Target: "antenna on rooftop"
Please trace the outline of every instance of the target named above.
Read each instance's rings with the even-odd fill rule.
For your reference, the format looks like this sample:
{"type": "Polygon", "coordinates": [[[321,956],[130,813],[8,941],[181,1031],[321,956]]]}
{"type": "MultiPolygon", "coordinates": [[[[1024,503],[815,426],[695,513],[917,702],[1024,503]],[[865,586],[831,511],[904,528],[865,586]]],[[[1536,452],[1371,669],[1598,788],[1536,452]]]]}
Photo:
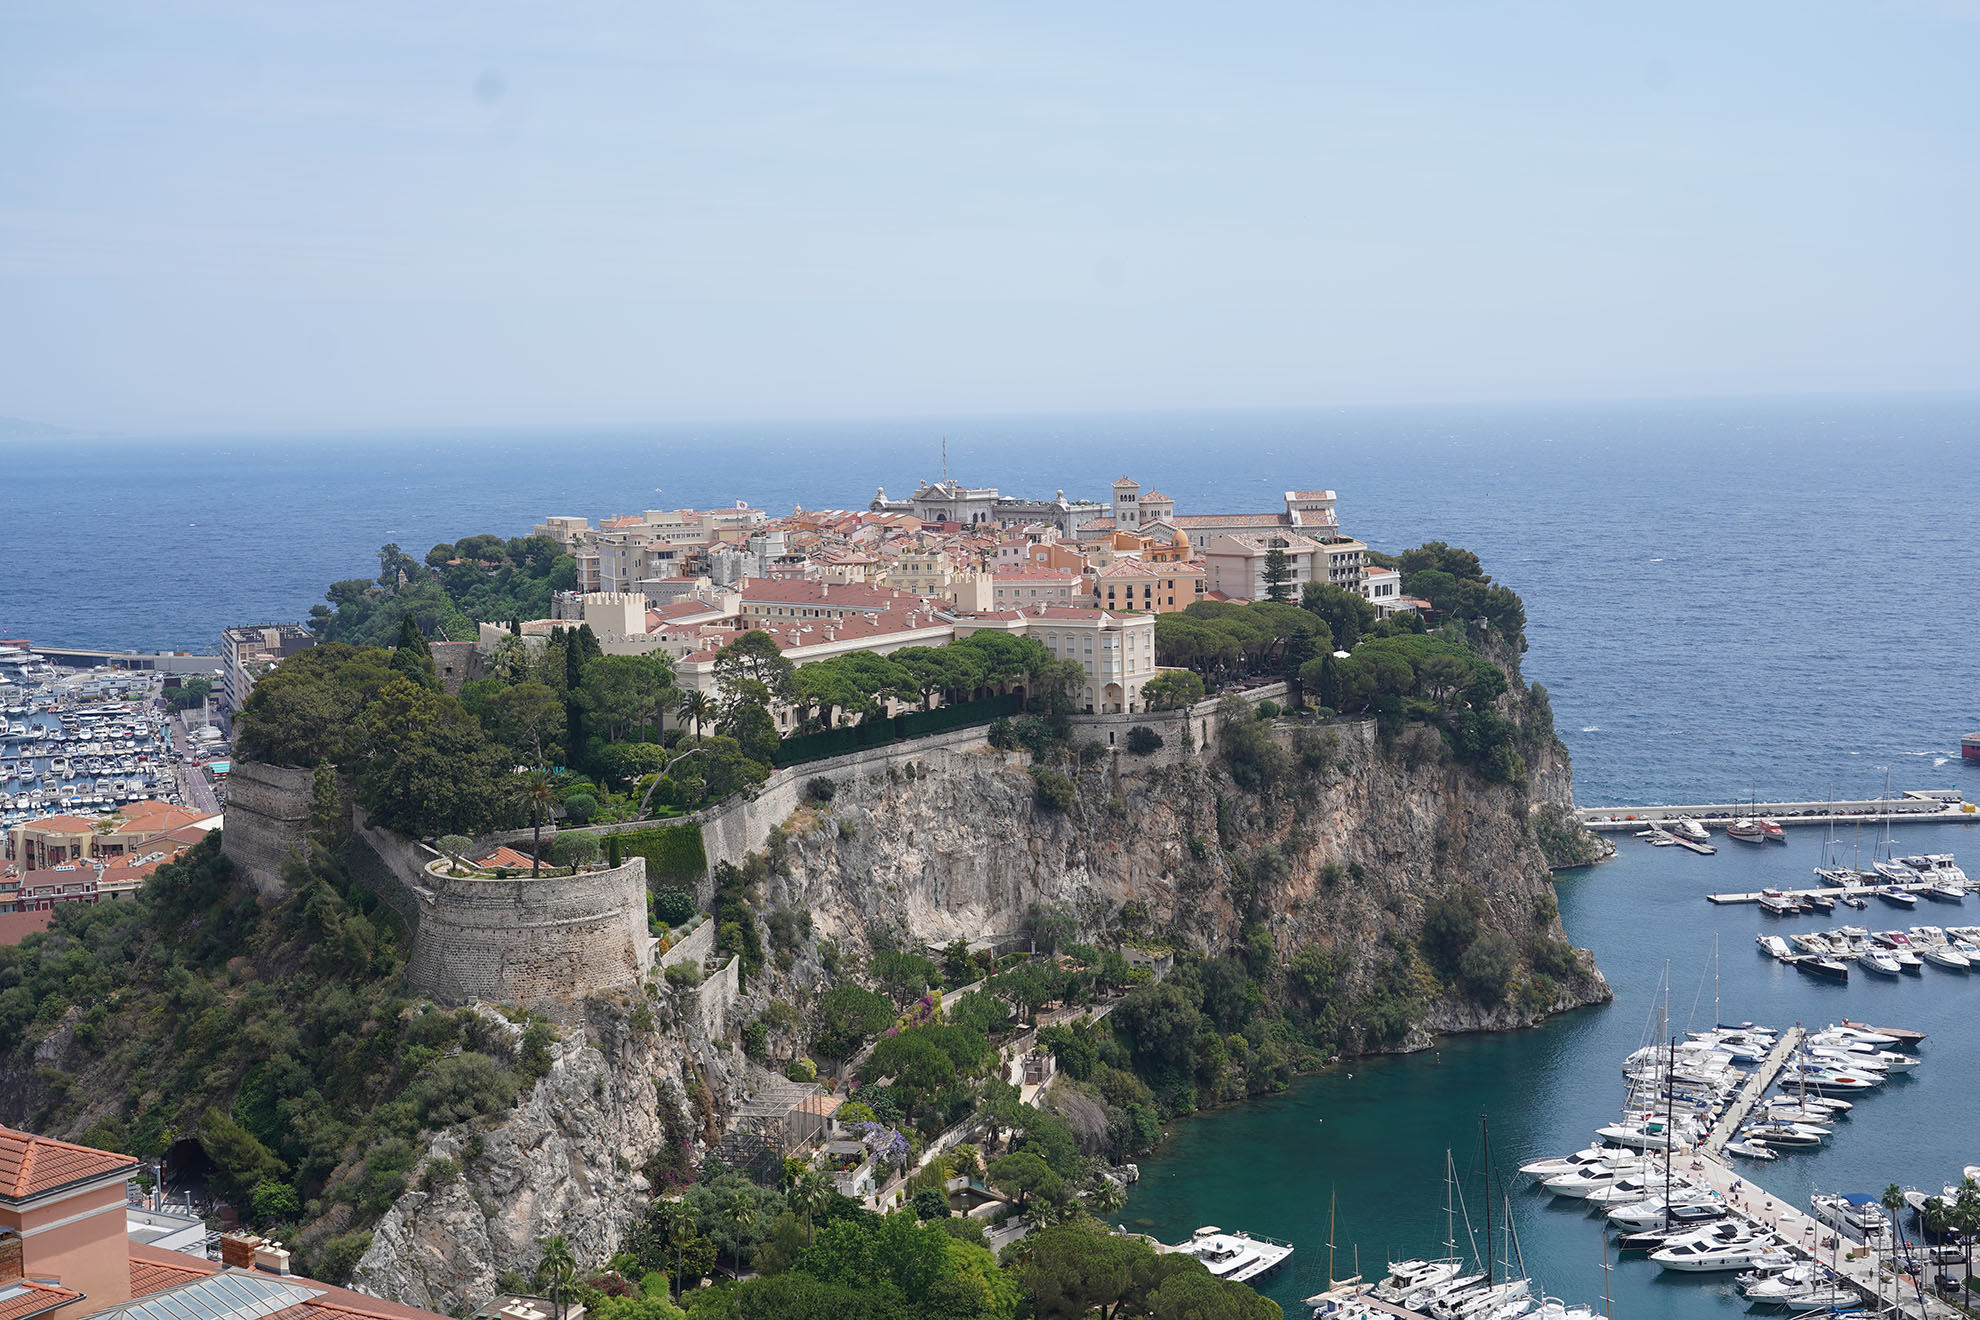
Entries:
{"type": "Polygon", "coordinates": [[[941,456],[942,478],[944,484],[948,483],[949,477],[947,455],[946,437],[944,434],[941,444],[941,456]]]}

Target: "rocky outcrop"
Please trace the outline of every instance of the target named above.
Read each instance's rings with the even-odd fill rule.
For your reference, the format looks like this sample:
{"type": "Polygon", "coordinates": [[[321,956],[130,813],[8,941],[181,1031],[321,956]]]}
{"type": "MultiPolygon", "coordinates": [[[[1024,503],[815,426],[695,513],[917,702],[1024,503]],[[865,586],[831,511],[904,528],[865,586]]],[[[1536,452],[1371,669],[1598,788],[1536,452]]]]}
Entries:
{"type": "MultiPolygon", "coordinates": [[[[351,1286],[369,1294],[443,1313],[480,1305],[493,1295],[503,1270],[532,1271],[548,1236],[563,1234],[581,1264],[600,1265],[618,1248],[627,1221],[653,1195],[642,1168],[668,1140],[667,1115],[696,1118],[689,1096],[701,1088],[714,1107],[730,1107],[744,1086],[744,1065],[733,1045],[707,1038],[690,997],[680,1005],[640,992],[590,1001],[586,1022],[565,1029],[547,1075],[499,1123],[457,1125],[431,1139],[414,1189],[403,1195],[374,1227],[372,1240],[352,1277],[351,1286]]],[[[519,1031],[492,1009],[483,1016],[519,1031]]],[[[692,1138],[699,1148],[704,1133],[696,1125],[692,1138]]]]}
{"type": "MultiPolygon", "coordinates": [[[[1042,805],[1024,755],[946,746],[923,762],[904,754],[872,774],[839,779],[829,802],[799,805],[771,835],[756,911],[808,911],[815,935],[853,953],[884,940],[929,946],[1017,932],[1034,902],[1075,911],[1083,939],[1100,944],[1124,933],[1153,932],[1220,954],[1266,937],[1281,961],[1309,947],[1343,953],[1350,990],[1371,987],[1420,936],[1429,907],[1460,889],[1476,898],[1478,929],[1505,934],[1520,957],[1513,993],[1484,1006],[1414,964],[1409,1028],[1387,1046],[1421,1049],[1439,1032],[1509,1029],[1609,994],[1590,957],[1565,945],[1533,808],[1571,800],[1565,764],[1549,761],[1552,735],[1524,743],[1525,781],[1494,783],[1456,762],[1436,730],[1416,724],[1385,740],[1369,720],[1315,726],[1283,722],[1271,734],[1287,754],[1282,774],[1265,788],[1240,789],[1214,750],[1155,763],[1097,747],[1074,772],[1078,797],[1069,812],[1042,805]]],[[[697,1127],[697,1140],[716,1135],[720,1116],[747,1087],[746,1067],[694,993],[661,990],[590,1001],[585,1027],[568,1033],[548,1077],[499,1125],[449,1130],[431,1142],[423,1187],[404,1196],[378,1225],[354,1281],[366,1291],[439,1311],[485,1300],[501,1270],[532,1268],[548,1235],[564,1233],[582,1265],[602,1265],[649,1190],[639,1169],[665,1139],[664,1114],[699,1084],[718,1121],[697,1127]],[[632,1026],[642,1007],[660,1019],[652,1030],[632,1026]]],[[[821,984],[816,956],[756,979],[730,1022],[746,1020],[772,993],[803,1000],[821,984]]]]}
{"type": "MultiPolygon", "coordinates": [[[[1124,917],[1216,953],[1236,948],[1248,928],[1267,931],[1281,959],[1307,944],[1346,951],[1357,974],[1369,969],[1386,941],[1414,941],[1429,902],[1463,884],[1483,897],[1483,927],[1506,932],[1522,948],[1563,944],[1547,866],[1520,786],[1490,783],[1453,761],[1435,731],[1414,725],[1384,747],[1371,721],[1280,731],[1294,768],[1266,794],[1238,790],[1213,755],[1181,765],[1142,769],[1121,753],[1078,773],[1079,803],[1066,814],[1039,805],[1021,757],[987,751],[938,773],[843,784],[829,809],[802,813],[778,849],[782,856],[767,884],[769,902],[810,911],[819,933],[849,947],[867,947],[880,932],[928,946],[1016,931],[1032,902],[1069,908],[1078,913],[1083,938],[1098,942],[1121,930],[1124,917]]],[[[1535,993],[1486,1011],[1455,997],[1434,1001],[1421,1022],[1424,1031],[1508,1028],[1608,994],[1591,960],[1582,954],[1573,973],[1535,984],[1535,993]]]]}

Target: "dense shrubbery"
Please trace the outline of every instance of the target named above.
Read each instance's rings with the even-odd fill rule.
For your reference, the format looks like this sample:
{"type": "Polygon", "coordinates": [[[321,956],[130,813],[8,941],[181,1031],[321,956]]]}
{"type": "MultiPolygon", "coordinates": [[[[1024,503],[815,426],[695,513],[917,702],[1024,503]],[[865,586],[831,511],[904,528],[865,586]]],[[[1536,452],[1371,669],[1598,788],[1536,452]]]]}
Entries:
{"type": "MultiPolygon", "coordinates": [[[[340,1281],[363,1249],[364,1230],[408,1184],[423,1131],[509,1109],[532,1070],[504,1024],[399,997],[405,943],[397,920],[325,864],[290,868],[291,896],[266,911],[234,874],[214,835],[178,862],[162,867],[131,903],[63,906],[49,932],[0,949],[0,1036],[15,1068],[31,1075],[35,1046],[75,1009],[74,1035],[99,1059],[84,1078],[42,1072],[40,1104],[10,1121],[144,1157],[157,1157],[183,1138],[196,1139],[216,1166],[213,1188],[261,1228],[299,1246],[305,1272],[340,1281]],[[328,1239],[312,1225],[335,1222],[341,1236],[328,1239]],[[109,1112],[79,1132],[75,1116],[109,1112]]],[[[537,1027],[537,1047],[547,1060],[548,1027],[537,1027]]]]}
{"type": "Polygon", "coordinates": [[[505,539],[490,534],[432,546],[422,564],[391,543],[379,549],[379,577],[336,582],[327,591],[328,604],[312,607],[310,625],[324,640],[374,646],[386,646],[399,634],[404,617],[413,617],[423,633],[463,641],[475,640],[475,623],[548,617],[552,593],[577,587],[576,563],[555,540],[544,536],[505,539]]]}

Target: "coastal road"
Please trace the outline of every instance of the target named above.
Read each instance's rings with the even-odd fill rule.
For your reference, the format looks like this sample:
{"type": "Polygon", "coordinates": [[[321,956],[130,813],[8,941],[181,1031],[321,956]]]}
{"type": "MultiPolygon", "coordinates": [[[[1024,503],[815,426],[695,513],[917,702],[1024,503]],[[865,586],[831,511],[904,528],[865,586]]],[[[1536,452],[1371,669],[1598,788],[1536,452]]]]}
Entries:
{"type": "MultiPolygon", "coordinates": [[[[176,767],[182,801],[185,805],[208,815],[220,814],[222,809],[210,783],[197,762],[189,757],[182,756],[176,767]]],[[[174,714],[171,721],[174,746],[182,751],[188,748],[190,741],[186,727],[179,714],[174,714]]]]}

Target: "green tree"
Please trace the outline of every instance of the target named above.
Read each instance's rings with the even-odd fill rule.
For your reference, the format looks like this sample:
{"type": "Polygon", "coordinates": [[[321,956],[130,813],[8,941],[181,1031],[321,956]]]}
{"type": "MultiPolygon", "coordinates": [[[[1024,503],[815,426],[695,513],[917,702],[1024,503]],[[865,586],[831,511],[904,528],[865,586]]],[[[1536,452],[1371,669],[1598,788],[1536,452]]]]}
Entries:
{"type": "Polygon", "coordinates": [[[813,1242],[815,1219],[830,1207],[836,1194],[830,1182],[822,1173],[811,1172],[804,1175],[787,1195],[793,1210],[800,1215],[806,1228],[807,1246],[813,1242]]]}
{"type": "Polygon", "coordinates": [[[554,1235],[545,1241],[536,1273],[539,1286],[548,1287],[559,1320],[566,1314],[566,1298],[576,1275],[576,1263],[568,1241],[563,1235],[554,1235]]]}
{"type": "Polygon", "coordinates": [[[1033,902],[1027,908],[1022,920],[1022,930],[1035,946],[1040,946],[1049,954],[1056,954],[1061,945],[1072,940],[1077,933],[1077,918],[1073,912],[1060,905],[1050,905],[1033,902]]]}
{"type": "Polygon", "coordinates": [[[1057,1201],[1064,1192],[1063,1179],[1037,1154],[1021,1150],[992,1162],[988,1167],[989,1182],[992,1187],[1015,1196],[1018,1209],[1023,1210],[1034,1195],[1046,1201],[1057,1201]]]}
{"type": "Polygon", "coordinates": [[[1293,594],[1291,586],[1292,572],[1284,551],[1285,542],[1282,538],[1274,537],[1268,547],[1263,570],[1263,579],[1266,586],[1265,599],[1275,603],[1290,602],[1293,594]]]}
{"type": "Polygon", "coordinates": [[[438,690],[436,670],[427,641],[412,613],[402,615],[400,635],[391,662],[392,670],[412,683],[431,690],[438,690]]]}
{"type": "Polygon", "coordinates": [[[690,724],[693,737],[698,740],[701,736],[702,726],[711,720],[714,714],[714,703],[707,693],[691,689],[681,691],[675,702],[676,713],[690,724]]]}
{"type": "Polygon", "coordinates": [[[1145,683],[1142,689],[1143,700],[1149,710],[1154,711],[1187,709],[1202,699],[1205,693],[1205,686],[1201,676],[1189,669],[1166,669],[1145,683]]]}
{"type": "Polygon", "coordinates": [[[488,704],[488,727],[491,734],[508,748],[519,762],[541,768],[554,763],[564,756],[563,738],[567,722],[565,705],[552,688],[540,682],[529,680],[502,687],[490,697],[488,704]]]}
{"type": "Polygon", "coordinates": [[[532,858],[531,873],[533,877],[539,874],[543,852],[541,841],[541,826],[544,818],[557,800],[557,790],[555,778],[541,769],[522,777],[519,783],[519,794],[529,808],[532,831],[532,858]]]}
{"type": "Polygon", "coordinates": [[[724,1218],[736,1234],[735,1275],[740,1279],[742,1270],[741,1264],[742,1242],[758,1223],[758,1214],[755,1200],[746,1189],[738,1188],[731,1192],[723,1208],[724,1218]]]}
{"type": "Polygon", "coordinates": [[[864,1042],[890,1025],[894,1017],[894,1007],[880,995],[855,985],[839,985],[820,996],[814,1016],[813,1046],[826,1058],[840,1064],[856,1052],[864,1042]]]}
{"type": "Polygon", "coordinates": [[[326,853],[335,853],[343,844],[347,830],[341,787],[336,771],[327,758],[317,761],[313,779],[310,824],[311,847],[326,853]]]}
{"type": "Polygon", "coordinates": [[[358,795],[371,822],[419,838],[445,832],[474,834],[496,825],[506,818],[512,780],[506,755],[489,743],[478,722],[452,698],[400,678],[387,685],[361,717],[357,732],[363,755],[357,772],[358,795]]]}
{"type": "Polygon", "coordinates": [[[553,863],[563,867],[580,868],[588,866],[597,861],[602,850],[597,836],[588,833],[574,832],[561,832],[553,838],[550,851],[553,863]]]}
{"type": "Polygon", "coordinates": [[[1042,1227],[1026,1239],[1029,1250],[1017,1272],[1018,1286],[1039,1320],[1078,1320],[1097,1309],[1105,1320],[1118,1315],[1134,1287],[1136,1267],[1155,1252],[1140,1239],[1118,1237],[1090,1220],[1042,1227]]]}
{"type": "Polygon", "coordinates": [[[785,695],[795,667],[768,633],[753,628],[717,651],[714,666],[715,679],[725,707],[741,700],[765,705],[785,695]]]}
{"type": "Polygon", "coordinates": [[[1328,627],[1335,648],[1352,651],[1364,633],[1374,626],[1378,614],[1374,604],[1358,593],[1328,582],[1315,581],[1303,585],[1301,607],[1317,615],[1328,627]]]}

